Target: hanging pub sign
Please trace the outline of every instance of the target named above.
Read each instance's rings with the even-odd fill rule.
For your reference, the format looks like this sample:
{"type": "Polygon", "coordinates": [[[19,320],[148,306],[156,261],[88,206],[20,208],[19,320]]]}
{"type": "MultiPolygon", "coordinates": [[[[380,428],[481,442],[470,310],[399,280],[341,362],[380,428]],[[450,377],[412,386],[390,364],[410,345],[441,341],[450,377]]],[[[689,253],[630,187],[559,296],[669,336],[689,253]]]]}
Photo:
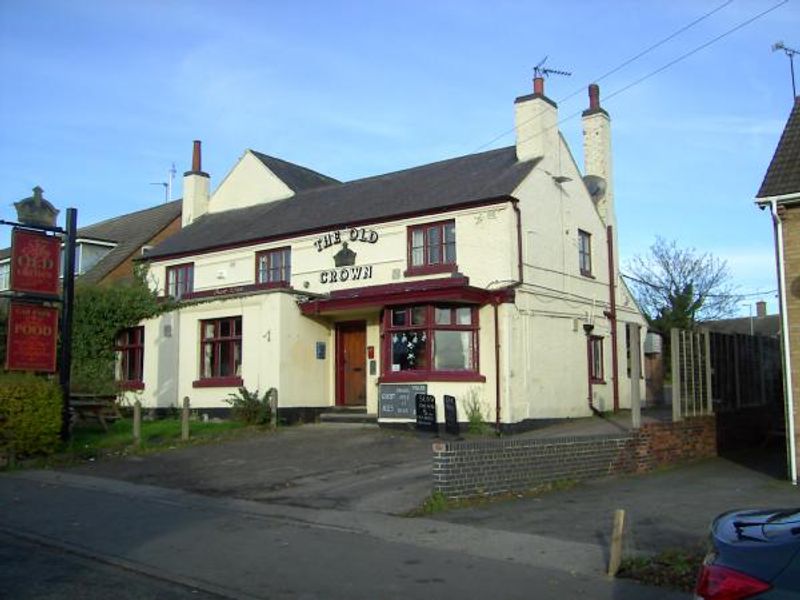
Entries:
{"type": "Polygon", "coordinates": [[[56,343],[58,327],[58,309],[56,308],[18,302],[11,302],[9,311],[7,341],[6,370],[35,371],[51,373],[56,372],[56,343]]]}
{"type": "Polygon", "coordinates": [[[59,237],[16,228],[12,232],[12,239],[10,279],[10,290],[17,292],[56,296],[59,292],[61,241],[59,237]]]}

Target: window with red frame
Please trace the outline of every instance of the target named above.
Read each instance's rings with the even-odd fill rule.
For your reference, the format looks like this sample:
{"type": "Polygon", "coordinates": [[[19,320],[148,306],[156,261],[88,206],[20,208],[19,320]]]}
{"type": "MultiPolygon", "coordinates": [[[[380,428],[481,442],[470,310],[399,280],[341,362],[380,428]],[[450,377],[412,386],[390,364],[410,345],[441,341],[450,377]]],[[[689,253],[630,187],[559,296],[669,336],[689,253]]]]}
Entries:
{"type": "Polygon", "coordinates": [[[242,348],[242,317],[237,317],[225,318],[201,321],[200,380],[232,380],[241,376],[242,348]]]}
{"type": "Polygon", "coordinates": [[[589,371],[590,378],[593,382],[604,383],[603,358],[603,337],[595,336],[590,336],[588,340],[588,349],[589,371]]]}
{"type": "Polygon", "coordinates": [[[193,263],[187,263],[185,264],[167,267],[166,272],[166,291],[167,295],[177,300],[193,291],[193,263]]]}
{"type": "Polygon", "coordinates": [[[291,249],[288,247],[256,253],[256,279],[257,283],[266,284],[289,284],[291,275],[291,249]]]}
{"type": "Polygon", "coordinates": [[[139,326],[122,330],[117,336],[115,345],[116,359],[116,379],[123,388],[143,388],[144,327],[139,326]]]}
{"type": "Polygon", "coordinates": [[[412,274],[417,273],[421,274],[454,271],[456,266],[455,222],[451,220],[442,222],[408,227],[408,272],[412,274]]]}
{"type": "Polygon", "coordinates": [[[581,275],[592,277],[592,271],[591,238],[591,234],[582,230],[578,230],[578,236],[579,240],[578,244],[579,258],[579,267],[581,275]]]}
{"type": "Polygon", "coordinates": [[[417,305],[386,309],[384,317],[384,378],[388,380],[395,379],[424,378],[431,375],[478,375],[478,314],[476,308],[467,306],[417,305]]]}

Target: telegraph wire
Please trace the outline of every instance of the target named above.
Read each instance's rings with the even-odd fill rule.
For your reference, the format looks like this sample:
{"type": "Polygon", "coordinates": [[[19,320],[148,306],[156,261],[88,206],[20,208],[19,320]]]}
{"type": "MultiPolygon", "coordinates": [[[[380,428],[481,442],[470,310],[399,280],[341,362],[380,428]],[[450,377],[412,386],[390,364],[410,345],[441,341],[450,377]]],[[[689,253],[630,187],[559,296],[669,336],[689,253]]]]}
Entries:
{"type": "MultiPolygon", "coordinates": [[[[777,293],[777,289],[771,289],[773,290],[768,290],[743,294],[734,293],[730,294],[705,294],[704,297],[711,298],[742,298],[760,296],[765,296],[777,293]]],[[[620,272],[620,276],[627,280],[635,282],[663,292],[670,292],[669,288],[646,281],[624,273],[620,272]]]]}
{"type": "MultiPolygon", "coordinates": [[[[733,0],[727,0],[727,1],[684,26],[652,45],[608,71],[599,77],[593,80],[593,82],[599,82],[603,80],[639,59],[709,17],[718,12],[733,2],[733,0]]],[[[512,128],[498,135],[486,143],[477,148],[472,152],[477,152],[493,143],[512,132],[516,128],[512,128]]],[[[557,100],[558,104],[572,98],[584,90],[586,86],[581,86],[566,96],[557,100]]],[[[535,115],[521,124],[527,123],[538,115],[535,115]]]]}

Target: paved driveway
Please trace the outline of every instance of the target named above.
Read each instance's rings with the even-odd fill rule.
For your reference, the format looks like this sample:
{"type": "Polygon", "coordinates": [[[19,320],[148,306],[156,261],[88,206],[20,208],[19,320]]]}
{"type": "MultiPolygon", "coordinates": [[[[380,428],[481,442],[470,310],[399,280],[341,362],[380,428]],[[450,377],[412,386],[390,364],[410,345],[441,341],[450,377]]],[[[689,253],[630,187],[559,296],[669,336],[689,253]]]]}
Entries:
{"type": "Polygon", "coordinates": [[[203,494],[307,507],[371,511],[392,514],[402,513],[418,506],[431,491],[432,438],[424,434],[380,429],[373,426],[338,424],[316,424],[284,428],[273,434],[258,435],[219,444],[193,446],[146,456],[132,456],[83,465],[70,470],[77,473],[180,489],[203,494]]]}

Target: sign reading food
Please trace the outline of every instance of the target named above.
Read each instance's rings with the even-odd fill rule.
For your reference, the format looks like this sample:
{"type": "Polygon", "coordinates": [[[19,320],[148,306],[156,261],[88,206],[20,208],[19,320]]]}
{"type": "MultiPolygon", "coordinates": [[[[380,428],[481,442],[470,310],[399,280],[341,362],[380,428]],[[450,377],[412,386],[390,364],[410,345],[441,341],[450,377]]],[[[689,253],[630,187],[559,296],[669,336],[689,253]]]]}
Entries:
{"type": "Polygon", "coordinates": [[[16,228],[12,233],[12,245],[10,279],[10,289],[16,292],[30,293],[57,296],[59,291],[61,241],[58,237],[16,228]]]}
{"type": "Polygon", "coordinates": [[[56,344],[58,325],[58,312],[56,308],[17,302],[12,302],[10,306],[8,325],[6,370],[35,371],[51,373],[56,372],[56,344]]]}

